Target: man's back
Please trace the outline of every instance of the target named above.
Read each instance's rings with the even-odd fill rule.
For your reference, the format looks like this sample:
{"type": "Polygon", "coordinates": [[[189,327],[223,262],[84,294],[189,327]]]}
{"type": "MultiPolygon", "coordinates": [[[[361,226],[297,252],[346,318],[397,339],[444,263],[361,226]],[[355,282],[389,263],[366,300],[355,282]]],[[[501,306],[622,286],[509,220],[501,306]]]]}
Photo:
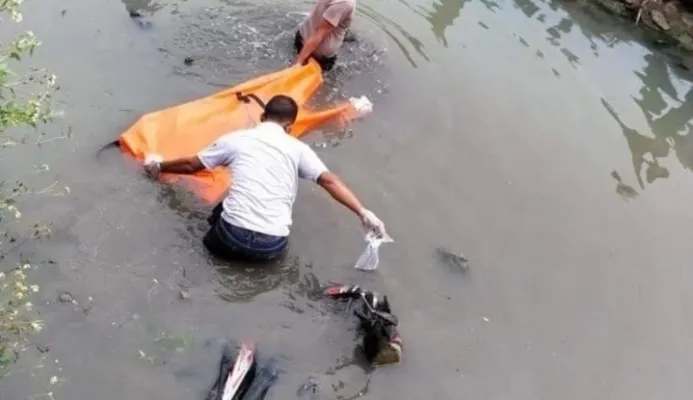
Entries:
{"type": "Polygon", "coordinates": [[[292,220],[292,208],[297,192],[299,176],[315,181],[321,173],[327,170],[324,165],[310,148],[304,143],[286,133],[281,126],[273,123],[263,123],[252,129],[233,133],[220,138],[214,146],[198,155],[205,165],[218,164],[217,160],[221,157],[224,164],[230,167],[232,178],[229,194],[223,203],[222,219],[235,226],[274,236],[288,236],[292,220]]]}

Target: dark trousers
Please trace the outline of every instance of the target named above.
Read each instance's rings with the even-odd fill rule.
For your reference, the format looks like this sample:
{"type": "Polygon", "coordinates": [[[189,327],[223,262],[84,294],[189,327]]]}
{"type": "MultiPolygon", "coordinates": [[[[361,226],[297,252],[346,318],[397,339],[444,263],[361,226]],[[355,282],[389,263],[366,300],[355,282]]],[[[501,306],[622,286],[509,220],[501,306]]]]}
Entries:
{"type": "Polygon", "coordinates": [[[279,258],[287,248],[288,242],[288,237],[284,237],[268,235],[232,225],[221,218],[223,207],[221,203],[214,208],[208,220],[210,228],[203,240],[205,247],[214,255],[227,260],[253,262],[268,262],[279,258]]]}
{"type": "MultiPolygon", "coordinates": [[[[336,64],[337,56],[328,57],[312,56],[318,63],[321,66],[322,70],[326,72],[331,70],[334,66],[336,64]]],[[[303,48],[304,41],[299,31],[297,31],[295,36],[294,45],[296,52],[300,53],[303,48]]]]}

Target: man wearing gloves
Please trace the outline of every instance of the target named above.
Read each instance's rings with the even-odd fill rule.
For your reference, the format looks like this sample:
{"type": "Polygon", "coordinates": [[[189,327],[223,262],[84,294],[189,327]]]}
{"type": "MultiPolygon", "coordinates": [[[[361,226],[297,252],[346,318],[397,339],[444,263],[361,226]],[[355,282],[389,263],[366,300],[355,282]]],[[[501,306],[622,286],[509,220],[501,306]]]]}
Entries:
{"type": "Polygon", "coordinates": [[[365,229],[379,236],[385,235],[384,224],[370,211],[364,208],[358,199],[336,174],[330,172],[314,151],[306,144],[288,134],[288,127],[295,122],[298,111],[297,103],[288,96],[275,96],[266,105],[259,125],[253,128],[224,135],[209,147],[190,157],[166,161],[155,155],[150,155],[145,162],[145,170],[154,178],[161,172],[189,174],[223,165],[231,169],[232,181],[227,197],[214,210],[209,220],[211,228],[202,240],[210,252],[223,258],[253,261],[270,261],[280,256],[287,247],[292,217],[292,210],[298,188],[298,177],[314,181],[338,201],[359,217],[365,229]]]}

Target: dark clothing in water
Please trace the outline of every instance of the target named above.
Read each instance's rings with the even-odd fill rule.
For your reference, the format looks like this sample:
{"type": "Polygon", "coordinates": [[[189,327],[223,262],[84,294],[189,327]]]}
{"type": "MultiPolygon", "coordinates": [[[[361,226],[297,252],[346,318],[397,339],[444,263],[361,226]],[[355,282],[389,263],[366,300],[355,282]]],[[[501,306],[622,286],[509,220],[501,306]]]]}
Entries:
{"type": "Polygon", "coordinates": [[[210,224],[210,229],[204,237],[203,242],[207,249],[213,254],[223,259],[253,262],[266,262],[274,260],[280,257],[286,249],[288,244],[288,237],[283,237],[268,235],[232,225],[220,217],[223,210],[222,202],[214,208],[208,220],[210,224]]]}
{"type": "MultiPolygon", "coordinates": [[[[325,72],[330,71],[336,63],[337,57],[336,55],[332,57],[328,57],[310,56],[314,58],[325,72]]],[[[297,31],[295,37],[294,46],[297,53],[300,53],[303,48],[304,39],[302,37],[299,30],[297,31]]]]}

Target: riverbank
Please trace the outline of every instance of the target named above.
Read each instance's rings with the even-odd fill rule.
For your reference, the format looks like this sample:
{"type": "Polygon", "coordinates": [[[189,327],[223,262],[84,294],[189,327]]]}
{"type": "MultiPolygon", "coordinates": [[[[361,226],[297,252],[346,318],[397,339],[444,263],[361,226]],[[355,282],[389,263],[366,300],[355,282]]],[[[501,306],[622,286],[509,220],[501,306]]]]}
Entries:
{"type": "Polygon", "coordinates": [[[629,20],[652,31],[659,36],[656,40],[657,44],[669,47],[674,46],[686,51],[693,58],[693,1],[689,0],[680,1],[676,0],[579,0],[586,3],[594,3],[612,13],[629,20]]]}

